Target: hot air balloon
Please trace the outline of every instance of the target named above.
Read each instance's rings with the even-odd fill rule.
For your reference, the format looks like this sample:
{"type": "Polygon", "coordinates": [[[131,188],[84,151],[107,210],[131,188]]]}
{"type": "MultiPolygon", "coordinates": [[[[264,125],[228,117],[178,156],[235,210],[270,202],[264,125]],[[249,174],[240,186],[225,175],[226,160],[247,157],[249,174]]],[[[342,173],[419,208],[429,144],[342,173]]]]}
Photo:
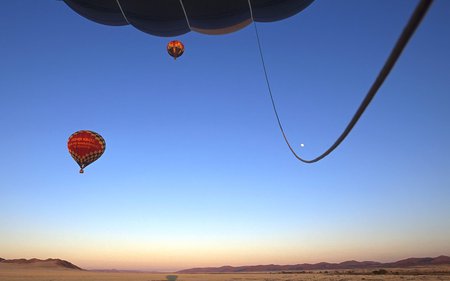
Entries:
{"type": "Polygon", "coordinates": [[[180,41],[176,40],[169,42],[167,46],[167,50],[170,56],[171,56],[175,59],[176,59],[181,56],[184,52],[184,46],[180,41]]]}
{"type": "Polygon", "coordinates": [[[281,20],[297,14],[310,5],[314,0],[185,0],[153,0],[149,1],[137,0],[63,0],[69,7],[82,16],[97,23],[115,26],[120,26],[129,24],[142,31],[156,36],[169,37],[181,35],[191,31],[207,34],[225,34],[240,30],[252,22],[252,17],[257,22],[271,22],[281,20]]]}
{"type": "Polygon", "coordinates": [[[69,137],[68,142],[68,149],[73,159],[77,162],[80,167],[80,173],[84,173],[84,168],[90,164],[98,159],[104,153],[106,145],[105,141],[102,136],[92,131],[86,130],[82,130],[74,133],[69,137]]]}
{"type": "MultiPolygon", "coordinates": [[[[63,0],[67,5],[83,17],[101,24],[117,26],[129,24],[146,33],[162,37],[177,36],[192,31],[211,35],[231,33],[241,29],[253,22],[273,22],[290,17],[300,12],[310,5],[315,0],[153,0],[149,1],[139,0],[63,0]]],[[[360,106],[347,126],[334,143],[324,152],[312,160],[303,159],[295,152],[287,137],[281,124],[271,90],[257,28],[255,23],[255,33],[267,87],[279,128],[287,145],[295,157],[299,160],[306,163],[314,163],[329,155],[348,135],[374,97],[388,75],[433,1],[429,0],[421,0],[404,29],[382,69],[360,106]]],[[[182,54],[182,50],[174,48],[173,51],[179,52],[178,56],[182,54]]]]}

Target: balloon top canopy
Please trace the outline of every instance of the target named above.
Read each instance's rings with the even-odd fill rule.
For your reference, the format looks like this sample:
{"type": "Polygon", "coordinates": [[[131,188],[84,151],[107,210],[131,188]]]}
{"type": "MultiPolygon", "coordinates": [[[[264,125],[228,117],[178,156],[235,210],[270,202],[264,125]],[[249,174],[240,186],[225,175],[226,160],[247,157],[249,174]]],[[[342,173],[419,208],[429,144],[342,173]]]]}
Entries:
{"type": "Polygon", "coordinates": [[[311,4],[314,0],[194,0],[78,0],[63,0],[69,7],[85,18],[101,24],[118,26],[130,24],[142,31],[155,36],[169,37],[184,34],[192,30],[201,33],[214,35],[230,33],[241,29],[251,23],[251,10],[253,14],[253,19],[258,22],[271,22],[281,20],[297,14],[311,4]]]}

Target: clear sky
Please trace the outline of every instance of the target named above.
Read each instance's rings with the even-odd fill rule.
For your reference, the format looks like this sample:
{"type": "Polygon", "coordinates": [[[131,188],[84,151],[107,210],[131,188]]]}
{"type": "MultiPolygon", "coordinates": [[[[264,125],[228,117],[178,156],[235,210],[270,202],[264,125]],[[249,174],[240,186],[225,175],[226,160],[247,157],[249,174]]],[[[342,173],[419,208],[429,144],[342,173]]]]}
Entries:
{"type": "MultiPolygon", "coordinates": [[[[350,259],[388,261],[414,256],[418,257],[450,254],[450,1],[436,1],[377,96],[352,132],[336,151],[319,163],[308,165],[297,161],[288,150],[279,131],[266,88],[253,27],[249,26],[233,34],[214,36],[191,33],[178,37],[186,46],[185,54],[175,61],[166,54],[165,46],[170,39],[151,36],[130,27],[114,27],[97,24],[78,15],[61,1],[3,1],[0,11],[0,258],[63,258],[85,268],[105,268],[171,270],[200,266],[271,264],[290,264],[321,261],[338,262],[350,259]],[[107,146],[104,155],[82,173],[67,151],[67,139],[73,132],[84,129],[93,130],[105,138],[107,146]]],[[[301,156],[312,158],[323,152],[336,139],[358,107],[414,9],[417,1],[401,0],[340,1],[317,0],[303,12],[280,22],[258,24],[273,92],[285,130],[301,156]]]]}

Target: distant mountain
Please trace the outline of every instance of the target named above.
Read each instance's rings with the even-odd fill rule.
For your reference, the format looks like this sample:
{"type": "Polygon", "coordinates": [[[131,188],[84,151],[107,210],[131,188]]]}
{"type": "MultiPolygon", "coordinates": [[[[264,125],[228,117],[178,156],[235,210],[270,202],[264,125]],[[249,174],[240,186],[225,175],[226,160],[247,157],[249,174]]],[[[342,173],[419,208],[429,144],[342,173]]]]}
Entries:
{"type": "Polygon", "coordinates": [[[389,263],[390,267],[407,267],[414,266],[429,265],[450,264],[450,257],[448,256],[442,256],[444,255],[434,258],[428,258],[430,257],[424,258],[410,258],[402,260],[393,263],[389,263]]]}
{"type": "Polygon", "coordinates": [[[431,261],[431,263],[436,264],[450,264],[450,257],[448,256],[440,255],[442,256],[439,256],[435,258],[431,261]]]}
{"type": "Polygon", "coordinates": [[[59,259],[50,259],[42,260],[34,258],[32,259],[12,259],[8,260],[4,259],[0,259],[0,265],[3,264],[7,264],[18,265],[23,267],[42,268],[53,268],[81,270],[84,270],[79,267],[67,261],[59,259]]]}
{"type": "Polygon", "coordinates": [[[417,266],[436,265],[450,265],[450,256],[440,256],[435,258],[411,258],[405,259],[395,262],[387,263],[383,263],[371,261],[366,261],[360,262],[352,260],[339,263],[330,263],[324,262],[313,264],[304,263],[306,264],[286,265],[272,265],[274,264],[266,265],[244,266],[235,267],[231,266],[195,268],[178,271],[177,273],[228,273],[251,272],[270,272],[293,271],[318,270],[357,269],[361,269],[383,267],[389,267],[393,268],[417,266]]]}

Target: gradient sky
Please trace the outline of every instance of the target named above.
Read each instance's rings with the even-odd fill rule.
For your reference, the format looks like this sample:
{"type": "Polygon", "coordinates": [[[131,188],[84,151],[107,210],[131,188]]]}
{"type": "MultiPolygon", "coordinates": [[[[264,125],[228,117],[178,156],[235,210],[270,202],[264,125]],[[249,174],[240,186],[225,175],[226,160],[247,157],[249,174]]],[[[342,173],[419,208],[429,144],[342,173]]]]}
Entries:
{"type": "MultiPolygon", "coordinates": [[[[321,261],[338,262],[350,259],[388,261],[414,256],[450,255],[450,1],[436,1],[377,96],[352,132],[336,151],[319,163],[308,165],[297,161],[288,150],[278,129],[265,84],[253,26],[229,35],[213,36],[191,33],[178,37],[186,46],[186,53],[176,62],[166,54],[165,46],[170,39],[151,36],[133,28],[104,26],[82,18],[60,1],[4,1],[0,10],[0,133],[0,258],[63,258],[85,268],[105,268],[171,270],[202,266],[269,264],[290,264],[321,261]],[[105,138],[107,146],[105,154],[81,175],[67,150],[67,138],[81,128],[96,131],[105,138]]],[[[358,107],[414,9],[417,1],[401,0],[339,1],[317,0],[302,13],[280,22],[258,24],[274,96],[286,131],[294,146],[304,158],[314,158],[334,142],[358,107]]]]}

